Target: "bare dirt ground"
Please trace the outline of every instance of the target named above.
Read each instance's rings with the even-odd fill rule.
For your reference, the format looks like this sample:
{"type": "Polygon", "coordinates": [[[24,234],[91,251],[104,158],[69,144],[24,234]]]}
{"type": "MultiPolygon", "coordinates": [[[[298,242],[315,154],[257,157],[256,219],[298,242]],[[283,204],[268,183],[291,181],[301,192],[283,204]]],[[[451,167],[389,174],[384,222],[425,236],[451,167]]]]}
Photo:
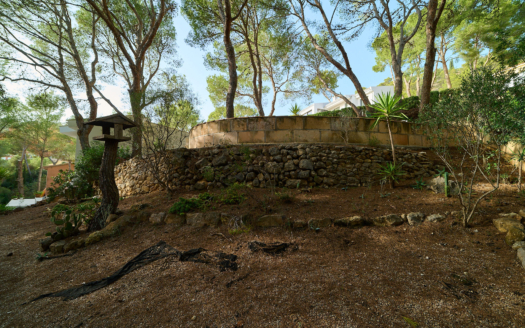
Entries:
{"type": "MultiPolygon", "coordinates": [[[[0,217],[0,327],[417,327],[525,327],[525,271],[517,262],[515,252],[505,244],[503,235],[498,233],[490,221],[500,213],[516,212],[525,206],[524,200],[516,195],[515,187],[504,187],[492,197],[483,202],[472,228],[465,229],[450,217],[441,223],[424,223],[419,226],[344,228],[326,228],[317,233],[310,230],[295,231],[278,228],[255,230],[239,235],[229,235],[227,227],[197,229],[187,226],[179,229],[169,225],[154,226],[149,223],[141,223],[126,229],[120,235],[79,250],[73,256],[37,262],[35,258],[40,251],[38,241],[53,228],[43,206],[0,217]],[[237,255],[239,270],[222,272],[216,267],[200,263],[180,262],[173,258],[159,260],[134,271],[108,287],[71,301],[49,298],[22,305],[37,296],[107,277],[142,251],[162,240],[181,251],[200,247],[237,255]],[[296,246],[281,255],[270,255],[250,252],[246,244],[253,240],[264,242],[291,242],[296,246]],[[212,234],[222,232],[228,239],[212,234]]],[[[414,190],[410,186],[414,182],[405,182],[387,197],[380,197],[380,187],[362,187],[345,190],[315,189],[310,193],[289,192],[294,197],[290,203],[282,202],[268,190],[252,189],[246,191],[246,201],[236,206],[214,206],[208,209],[233,214],[249,214],[281,213],[292,219],[335,218],[357,215],[372,217],[384,214],[420,211],[429,214],[458,210],[457,201],[431,192],[414,190]]],[[[150,203],[152,212],[165,211],[173,202],[161,193],[126,198],[119,207],[126,212],[133,204],[150,203]]],[[[176,197],[190,197],[197,192],[182,192],[176,197]]]]}

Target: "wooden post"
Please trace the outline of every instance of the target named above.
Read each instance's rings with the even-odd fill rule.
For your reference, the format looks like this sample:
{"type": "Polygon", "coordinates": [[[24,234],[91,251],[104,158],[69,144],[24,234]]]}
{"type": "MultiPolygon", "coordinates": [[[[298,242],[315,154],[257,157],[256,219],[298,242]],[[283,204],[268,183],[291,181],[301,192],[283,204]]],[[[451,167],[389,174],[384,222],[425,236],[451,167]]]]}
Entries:
{"type": "Polygon", "coordinates": [[[93,231],[101,229],[105,226],[106,220],[109,215],[115,213],[119,203],[119,192],[115,180],[114,173],[115,163],[117,158],[118,146],[118,142],[130,140],[131,138],[123,136],[123,130],[135,126],[134,122],[124,116],[119,114],[115,114],[106,117],[98,118],[86,124],[102,126],[103,135],[92,138],[95,140],[105,141],[105,146],[102,161],[99,172],[99,187],[102,193],[102,201],[94,216],[89,223],[88,227],[88,231],[93,231]],[[114,130],[114,134],[111,136],[111,126],[114,130]]]}

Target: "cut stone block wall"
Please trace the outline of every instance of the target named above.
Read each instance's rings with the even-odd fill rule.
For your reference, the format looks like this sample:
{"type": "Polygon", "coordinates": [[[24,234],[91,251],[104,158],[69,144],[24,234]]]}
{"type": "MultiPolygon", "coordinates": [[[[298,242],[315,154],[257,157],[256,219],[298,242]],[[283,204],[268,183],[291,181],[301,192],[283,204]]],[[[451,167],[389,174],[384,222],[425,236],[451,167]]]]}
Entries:
{"type": "MultiPolygon", "coordinates": [[[[226,119],[199,124],[191,130],[189,138],[189,148],[202,148],[222,144],[264,144],[277,143],[281,144],[302,143],[369,144],[371,138],[376,138],[380,145],[390,145],[390,140],[386,123],[382,121],[376,126],[372,128],[375,120],[366,118],[344,119],[337,117],[291,116],[283,116],[279,117],[259,117],[226,119]]],[[[392,136],[395,145],[409,147],[429,147],[430,143],[414,123],[403,122],[391,122],[392,136]]]]}
{"type": "MultiPolygon", "coordinates": [[[[347,145],[321,144],[282,144],[278,145],[254,145],[250,146],[232,145],[218,145],[210,148],[188,149],[182,148],[172,152],[172,156],[177,159],[178,167],[172,172],[165,172],[174,187],[192,190],[203,190],[226,187],[236,182],[245,183],[257,188],[263,188],[273,186],[292,188],[305,187],[335,187],[339,188],[361,186],[379,183],[381,178],[379,174],[380,166],[392,160],[390,150],[385,147],[374,148],[347,145]]],[[[161,189],[154,176],[148,172],[144,160],[135,158],[118,165],[115,169],[116,182],[122,197],[156,191],[161,189]]],[[[398,162],[403,162],[404,178],[409,179],[428,177],[437,173],[437,169],[443,167],[428,160],[426,152],[414,149],[400,148],[395,151],[398,162]]]]}

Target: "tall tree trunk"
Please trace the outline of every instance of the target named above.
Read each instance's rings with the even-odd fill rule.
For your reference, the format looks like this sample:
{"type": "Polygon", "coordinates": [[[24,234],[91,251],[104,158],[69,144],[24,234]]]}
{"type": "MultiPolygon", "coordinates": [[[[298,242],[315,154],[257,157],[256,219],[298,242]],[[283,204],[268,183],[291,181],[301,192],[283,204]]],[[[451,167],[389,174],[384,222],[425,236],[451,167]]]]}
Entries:
{"type": "Polygon", "coordinates": [[[408,97],[411,97],[411,89],[410,91],[411,80],[407,80],[406,78],[403,78],[405,85],[405,87],[407,94],[408,97]]]}
{"type": "Polygon", "coordinates": [[[440,55],[444,73],[445,79],[447,84],[447,88],[451,90],[452,86],[446,61],[446,53],[447,49],[446,49],[444,44],[445,36],[443,32],[441,34],[441,48],[440,55]]]}
{"type": "Polygon", "coordinates": [[[41,190],[41,183],[43,170],[43,166],[44,158],[43,153],[40,157],[41,161],[40,162],[39,174],[38,179],[38,186],[37,191],[40,192],[41,190]]]}
{"type": "Polygon", "coordinates": [[[393,82],[394,84],[394,92],[395,96],[401,97],[402,96],[403,82],[403,73],[400,65],[398,65],[396,60],[396,62],[394,62],[392,66],[394,74],[394,78],[395,78],[393,82]]]}
{"type": "Polygon", "coordinates": [[[103,228],[106,220],[109,215],[115,213],[119,203],[119,192],[115,180],[114,173],[114,169],[117,156],[118,145],[117,141],[109,140],[111,141],[105,141],[105,147],[99,174],[99,186],[102,193],[102,199],[100,207],[97,210],[92,220],[89,222],[88,231],[94,231],[103,228]]]}
{"type": "Polygon", "coordinates": [[[27,147],[24,147],[20,158],[18,161],[18,176],[17,180],[18,184],[18,192],[22,199],[24,198],[24,183],[23,172],[24,166],[23,168],[23,163],[25,156],[27,147]]]}
{"type": "Polygon", "coordinates": [[[429,0],[427,9],[426,38],[426,54],[422,87],[421,92],[421,99],[420,110],[423,110],[426,105],[430,104],[430,95],[432,84],[433,71],[436,54],[435,42],[436,32],[436,28],[447,0],[442,0],[438,9],[438,0],[429,0]]]}
{"type": "Polygon", "coordinates": [[[141,103],[143,94],[138,87],[129,90],[129,92],[132,112],[134,123],[138,126],[131,129],[132,137],[132,150],[131,157],[142,156],[142,135],[140,127],[142,127],[141,103]]]}
{"type": "Polygon", "coordinates": [[[234,118],[234,101],[238,82],[235,52],[231,38],[231,30],[233,19],[232,20],[231,2],[228,0],[224,1],[224,6],[222,0],[218,0],[219,13],[223,24],[223,40],[226,51],[228,63],[229,81],[229,86],[226,97],[226,118],[234,118]]]}
{"type": "Polygon", "coordinates": [[[420,96],[420,76],[418,75],[416,79],[416,90],[417,96],[420,96]]]}

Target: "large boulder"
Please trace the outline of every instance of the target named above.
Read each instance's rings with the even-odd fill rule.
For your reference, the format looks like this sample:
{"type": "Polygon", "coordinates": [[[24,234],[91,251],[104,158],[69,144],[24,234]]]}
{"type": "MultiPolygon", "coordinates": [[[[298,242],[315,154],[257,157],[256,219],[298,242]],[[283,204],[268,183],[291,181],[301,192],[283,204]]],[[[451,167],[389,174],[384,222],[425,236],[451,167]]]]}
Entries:
{"type": "Polygon", "coordinates": [[[377,217],[372,220],[373,224],[377,226],[398,226],[402,224],[403,224],[404,220],[399,215],[391,214],[389,215],[388,215],[377,217]]]}
{"type": "Polygon", "coordinates": [[[218,213],[188,213],[186,216],[186,220],[187,224],[196,227],[201,228],[205,226],[215,227],[219,225],[220,221],[220,214],[218,213]]]}
{"type": "Polygon", "coordinates": [[[507,245],[512,246],[514,243],[525,240],[525,230],[515,227],[511,227],[508,231],[505,237],[505,241],[507,245]]]}
{"type": "Polygon", "coordinates": [[[284,223],[284,216],[279,214],[274,214],[270,215],[266,215],[261,217],[254,222],[255,226],[265,228],[282,226],[284,223]]]}
{"type": "Polygon", "coordinates": [[[332,225],[332,220],[329,218],[325,218],[321,219],[310,219],[308,223],[309,228],[312,229],[322,228],[329,227],[332,225]]]}
{"type": "Polygon", "coordinates": [[[408,224],[413,226],[421,224],[424,220],[426,215],[420,212],[413,212],[408,214],[407,213],[406,217],[408,224]]]}
{"type": "MultiPolygon", "coordinates": [[[[433,178],[428,184],[428,188],[432,190],[437,193],[444,194],[445,192],[445,181],[444,177],[438,176],[440,177],[433,178]]],[[[455,181],[453,181],[449,178],[448,182],[449,190],[449,195],[457,195],[459,192],[459,187],[455,181]]]]}
{"type": "Polygon", "coordinates": [[[353,228],[357,228],[362,227],[366,223],[364,219],[362,217],[358,216],[352,216],[354,217],[349,217],[345,218],[337,219],[334,221],[334,225],[336,226],[353,228]]]}
{"type": "Polygon", "coordinates": [[[508,232],[511,227],[515,227],[520,229],[524,229],[524,226],[518,221],[514,219],[510,218],[497,218],[499,219],[494,219],[493,222],[495,226],[498,231],[504,233],[508,232]]]}

